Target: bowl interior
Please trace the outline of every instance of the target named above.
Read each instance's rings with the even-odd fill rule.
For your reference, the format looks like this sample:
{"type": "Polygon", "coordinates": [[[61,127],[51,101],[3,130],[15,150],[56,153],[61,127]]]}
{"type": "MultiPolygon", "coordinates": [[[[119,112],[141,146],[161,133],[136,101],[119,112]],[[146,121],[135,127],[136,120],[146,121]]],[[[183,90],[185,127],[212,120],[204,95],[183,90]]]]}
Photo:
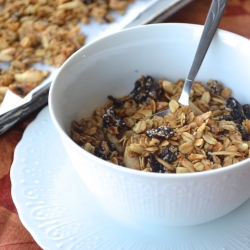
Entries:
{"type": "MultiPolygon", "coordinates": [[[[123,30],[85,46],[68,59],[61,68],[51,87],[49,102],[52,119],[59,130],[68,133],[69,135],[71,120],[90,116],[96,107],[102,106],[107,100],[107,96],[121,97],[132,90],[135,82],[141,75],[150,75],[156,79],[164,78],[174,81],[186,77],[191,66],[203,27],[198,25],[182,24],[152,24],[123,30]]],[[[202,65],[196,79],[205,83],[210,78],[222,82],[223,85],[232,89],[232,95],[243,104],[250,102],[248,94],[250,91],[250,85],[248,82],[250,78],[250,41],[247,39],[226,31],[218,30],[209,49],[202,65]]]]}

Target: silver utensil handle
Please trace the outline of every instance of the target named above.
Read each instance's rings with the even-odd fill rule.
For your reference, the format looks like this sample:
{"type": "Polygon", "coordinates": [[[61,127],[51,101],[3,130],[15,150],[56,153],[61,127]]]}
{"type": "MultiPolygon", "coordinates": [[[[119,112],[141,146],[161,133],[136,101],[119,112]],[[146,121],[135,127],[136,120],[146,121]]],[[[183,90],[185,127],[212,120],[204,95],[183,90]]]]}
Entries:
{"type": "Polygon", "coordinates": [[[184,90],[179,100],[180,103],[187,106],[189,105],[188,101],[189,101],[187,93],[190,93],[192,86],[193,83],[202,63],[208,49],[216,31],[228,1],[229,0],[213,0],[211,5],[205,22],[204,27],[200,41],[194,58],[193,63],[184,84],[184,90]]]}

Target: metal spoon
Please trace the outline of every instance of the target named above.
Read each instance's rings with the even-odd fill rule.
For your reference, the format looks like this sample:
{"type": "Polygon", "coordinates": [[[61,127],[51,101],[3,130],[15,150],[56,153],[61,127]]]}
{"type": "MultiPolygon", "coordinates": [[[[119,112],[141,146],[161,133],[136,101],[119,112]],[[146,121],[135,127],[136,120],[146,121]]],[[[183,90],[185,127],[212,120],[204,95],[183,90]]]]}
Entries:
{"type": "MultiPolygon", "coordinates": [[[[201,112],[196,106],[189,101],[190,92],[195,78],[199,70],[208,49],[216,31],[228,1],[229,0],[213,0],[208,13],[205,23],[203,31],[192,65],[184,84],[180,97],[178,101],[181,104],[185,106],[190,106],[197,113],[201,112]]],[[[152,117],[157,115],[158,116],[164,116],[171,111],[168,109],[154,114],[153,113],[152,117]]]]}

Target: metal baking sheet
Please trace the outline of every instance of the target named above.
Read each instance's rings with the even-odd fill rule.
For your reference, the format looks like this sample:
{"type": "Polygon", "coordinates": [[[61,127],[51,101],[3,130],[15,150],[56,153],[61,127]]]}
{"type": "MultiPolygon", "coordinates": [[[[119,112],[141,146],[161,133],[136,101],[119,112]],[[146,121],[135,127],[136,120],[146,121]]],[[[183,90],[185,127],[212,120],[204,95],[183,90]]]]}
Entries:
{"type": "MultiPolygon", "coordinates": [[[[81,25],[81,32],[85,34],[87,38],[85,44],[87,44],[102,37],[122,29],[151,23],[157,23],[161,22],[165,20],[170,16],[189,3],[194,0],[135,0],[135,2],[129,6],[125,14],[121,15],[115,12],[112,14],[115,19],[115,22],[110,24],[100,24],[93,21],[86,25],[81,25]]],[[[33,67],[42,70],[50,70],[51,72],[48,78],[45,79],[43,83],[30,92],[24,99],[20,97],[8,90],[0,108],[0,115],[31,100],[32,95],[47,83],[53,80],[59,70],[58,68],[54,68],[48,65],[34,64],[33,67]]],[[[2,63],[0,61],[0,67],[4,68],[8,67],[8,64],[2,63]]]]}

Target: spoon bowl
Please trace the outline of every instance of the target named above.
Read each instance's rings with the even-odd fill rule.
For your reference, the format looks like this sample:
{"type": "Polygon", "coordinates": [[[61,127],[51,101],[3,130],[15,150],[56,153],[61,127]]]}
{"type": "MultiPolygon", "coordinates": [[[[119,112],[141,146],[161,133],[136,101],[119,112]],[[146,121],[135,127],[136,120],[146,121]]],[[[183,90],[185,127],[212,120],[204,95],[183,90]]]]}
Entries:
{"type": "MultiPolygon", "coordinates": [[[[181,105],[188,106],[198,115],[203,112],[197,107],[189,100],[190,92],[196,76],[198,72],[209,47],[213,39],[215,33],[217,29],[227,4],[228,0],[213,0],[210,7],[205,23],[203,31],[201,37],[194,59],[190,70],[186,79],[185,80],[181,95],[178,101],[181,105]]],[[[152,117],[157,116],[161,116],[163,117],[171,111],[168,109],[154,114],[153,113],[152,117]]]]}

